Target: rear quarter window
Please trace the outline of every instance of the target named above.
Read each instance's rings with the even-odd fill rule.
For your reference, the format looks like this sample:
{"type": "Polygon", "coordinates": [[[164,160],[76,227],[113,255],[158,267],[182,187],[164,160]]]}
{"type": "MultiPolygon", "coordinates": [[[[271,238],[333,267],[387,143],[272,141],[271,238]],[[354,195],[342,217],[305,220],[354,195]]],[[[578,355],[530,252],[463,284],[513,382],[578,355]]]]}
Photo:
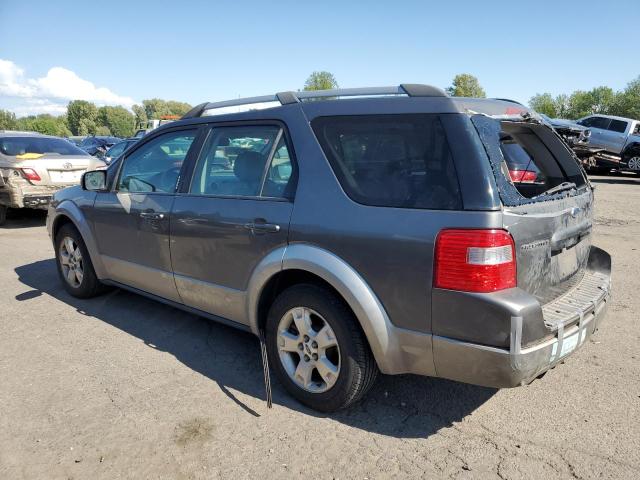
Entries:
{"type": "Polygon", "coordinates": [[[319,117],[312,121],[312,128],[339,182],[347,195],[356,202],[366,205],[387,207],[452,210],[463,208],[457,176],[448,143],[438,115],[412,114],[408,115],[368,115],[319,117]]]}

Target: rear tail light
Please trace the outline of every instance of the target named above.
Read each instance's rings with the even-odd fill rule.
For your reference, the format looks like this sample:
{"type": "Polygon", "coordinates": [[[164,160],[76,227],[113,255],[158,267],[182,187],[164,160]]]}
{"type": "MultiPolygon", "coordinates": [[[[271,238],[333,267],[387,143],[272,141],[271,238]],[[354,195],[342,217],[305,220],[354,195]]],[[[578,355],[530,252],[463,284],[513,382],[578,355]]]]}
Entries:
{"type": "Polygon", "coordinates": [[[511,179],[514,183],[534,183],[537,179],[537,172],[526,170],[509,170],[509,174],[511,179]]]}
{"type": "Polygon", "coordinates": [[[41,178],[35,170],[31,168],[22,168],[21,171],[23,175],[27,180],[32,181],[41,181],[41,178]]]}
{"type": "Polygon", "coordinates": [[[438,235],[435,246],[434,269],[434,287],[439,288],[471,292],[489,292],[516,287],[516,273],[515,248],[513,239],[507,231],[495,229],[486,230],[472,229],[444,229],[438,235]]]}

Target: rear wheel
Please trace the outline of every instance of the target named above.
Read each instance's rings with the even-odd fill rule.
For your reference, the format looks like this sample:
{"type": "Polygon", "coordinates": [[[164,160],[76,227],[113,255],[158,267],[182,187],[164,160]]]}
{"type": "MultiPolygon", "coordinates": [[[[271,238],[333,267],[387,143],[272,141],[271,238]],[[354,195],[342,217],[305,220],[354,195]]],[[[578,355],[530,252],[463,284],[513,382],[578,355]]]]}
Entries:
{"type": "Polygon", "coordinates": [[[630,158],[629,158],[627,162],[627,165],[628,169],[636,173],[640,173],[640,156],[634,156],[630,158]]]}
{"type": "Polygon", "coordinates": [[[88,252],[81,236],[77,230],[70,223],[62,226],[56,236],[56,261],[60,278],[66,291],[73,296],[79,298],[89,298],[97,295],[103,292],[105,287],[99,281],[96,275],[88,252]]]}
{"type": "Polygon", "coordinates": [[[306,284],[290,287],[279,295],[271,307],[267,318],[266,333],[268,353],[277,376],[288,392],[302,403],[316,410],[329,412],[348,407],[362,398],[374,383],[378,370],[366,340],[352,313],[340,298],[330,291],[315,285],[306,284]]]}

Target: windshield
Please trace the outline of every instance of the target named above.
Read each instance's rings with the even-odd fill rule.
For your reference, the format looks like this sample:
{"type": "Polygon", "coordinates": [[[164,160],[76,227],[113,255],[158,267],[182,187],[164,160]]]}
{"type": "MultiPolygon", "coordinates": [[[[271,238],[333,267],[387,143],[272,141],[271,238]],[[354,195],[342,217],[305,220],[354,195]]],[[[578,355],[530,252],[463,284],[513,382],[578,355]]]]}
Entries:
{"type": "Polygon", "coordinates": [[[4,155],[13,156],[18,156],[26,154],[38,154],[53,153],[63,155],[87,155],[85,152],[66,140],[60,138],[40,137],[35,136],[31,137],[6,137],[0,138],[0,150],[4,155]]]}

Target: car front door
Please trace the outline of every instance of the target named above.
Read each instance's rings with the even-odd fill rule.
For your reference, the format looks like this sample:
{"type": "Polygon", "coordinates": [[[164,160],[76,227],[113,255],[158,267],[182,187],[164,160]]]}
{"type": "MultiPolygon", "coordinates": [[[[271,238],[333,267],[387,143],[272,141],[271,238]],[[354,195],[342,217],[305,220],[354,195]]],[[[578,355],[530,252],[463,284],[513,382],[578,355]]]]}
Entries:
{"type": "Polygon", "coordinates": [[[183,302],[188,306],[240,323],[247,324],[245,302],[249,280],[257,264],[271,252],[287,244],[288,231],[297,172],[282,124],[270,123],[254,125],[215,126],[209,131],[198,159],[191,167],[190,182],[185,184],[177,195],[172,209],[171,255],[176,285],[183,302]]]}
{"type": "Polygon", "coordinates": [[[120,163],[118,174],[110,191],[98,194],[94,205],[93,224],[99,252],[102,258],[109,279],[176,302],[180,301],[172,275],[169,242],[170,214],[175,195],[176,185],[185,160],[197,134],[196,129],[178,129],[153,137],[126,155],[120,163]]]}
{"type": "Polygon", "coordinates": [[[591,129],[590,145],[598,148],[609,149],[607,141],[608,127],[610,122],[609,118],[594,115],[580,120],[576,122],[591,129]]]}

